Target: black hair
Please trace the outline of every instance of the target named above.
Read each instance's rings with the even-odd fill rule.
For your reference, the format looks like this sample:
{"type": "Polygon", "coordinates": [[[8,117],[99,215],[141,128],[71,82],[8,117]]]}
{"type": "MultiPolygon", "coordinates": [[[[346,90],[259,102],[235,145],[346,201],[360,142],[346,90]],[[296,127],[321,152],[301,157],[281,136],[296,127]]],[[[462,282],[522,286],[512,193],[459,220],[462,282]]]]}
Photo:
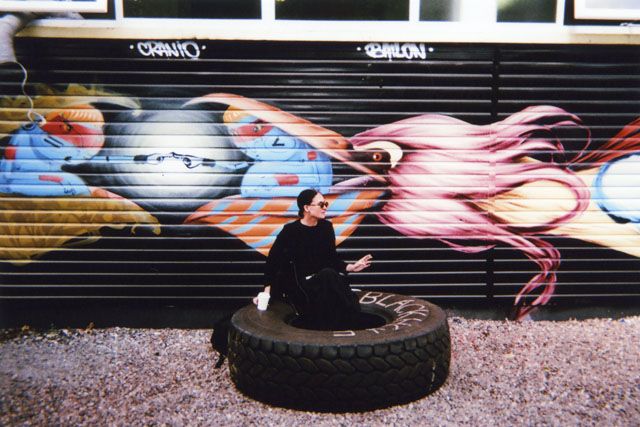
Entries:
{"type": "Polygon", "coordinates": [[[310,204],[315,196],[320,193],[314,189],[304,189],[297,197],[297,205],[299,209],[298,215],[301,219],[304,215],[304,206],[310,204]]]}

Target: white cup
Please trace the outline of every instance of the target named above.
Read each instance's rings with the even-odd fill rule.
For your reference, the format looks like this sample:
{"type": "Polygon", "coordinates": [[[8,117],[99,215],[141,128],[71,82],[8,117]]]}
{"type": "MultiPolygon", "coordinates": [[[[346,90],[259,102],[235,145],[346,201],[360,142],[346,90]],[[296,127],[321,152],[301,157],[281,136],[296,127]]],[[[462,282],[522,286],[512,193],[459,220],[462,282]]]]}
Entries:
{"type": "Polygon", "coordinates": [[[266,292],[260,292],[258,295],[258,302],[257,306],[258,310],[262,310],[263,311],[267,309],[269,300],[270,298],[270,294],[266,292]]]}

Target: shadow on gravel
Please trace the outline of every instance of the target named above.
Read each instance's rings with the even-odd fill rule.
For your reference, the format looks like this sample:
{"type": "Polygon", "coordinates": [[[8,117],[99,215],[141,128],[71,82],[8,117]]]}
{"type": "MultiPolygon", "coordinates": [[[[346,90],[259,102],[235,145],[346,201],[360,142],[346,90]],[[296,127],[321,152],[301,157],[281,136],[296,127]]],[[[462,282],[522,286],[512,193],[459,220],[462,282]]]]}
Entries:
{"type": "MultiPolygon", "coordinates": [[[[97,328],[120,327],[143,328],[210,329],[221,319],[249,303],[249,299],[231,301],[225,300],[98,300],[0,300],[0,329],[8,329],[15,332],[4,332],[18,334],[21,327],[27,326],[32,330],[45,330],[67,328],[86,328],[90,326],[97,328]]],[[[534,312],[529,320],[579,320],[591,318],[618,318],[640,315],[640,301],[624,301],[614,300],[599,304],[588,300],[576,300],[569,303],[552,303],[534,312]]],[[[510,318],[512,306],[508,303],[494,301],[490,302],[448,303],[444,301],[431,300],[445,310],[449,317],[461,317],[469,319],[502,320],[510,318]]]]}
{"type": "Polygon", "coordinates": [[[233,302],[203,301],[188,302],[140,301],[85,301],[4,301],[0,302],[0,328],[16,330],[26,326],[34,330],[43,330],[61,328],[86,328],[90,326],[97,328],[120,327],[137,328],[166,328],[193,329],[212,328],[219,320],[246,305],[248,301],[233,302]]]}

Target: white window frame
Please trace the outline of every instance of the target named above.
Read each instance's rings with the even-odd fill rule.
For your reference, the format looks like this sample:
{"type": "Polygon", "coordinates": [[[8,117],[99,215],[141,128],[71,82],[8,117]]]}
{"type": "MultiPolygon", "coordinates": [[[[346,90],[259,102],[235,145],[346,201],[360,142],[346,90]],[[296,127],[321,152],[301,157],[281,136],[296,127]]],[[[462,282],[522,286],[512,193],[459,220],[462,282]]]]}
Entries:
{"type": "Polygon", "coordinates": [[[640,20],[640,8],[633,9],[613,8],[599,8],[589,7],[587,4],[587,0],[574,0],[574,19],[581,19],[611,20],[628,21],[640,20]]]}
{"type": "Polygon", "coordinates": [[[108,8],[107,0],[76,1],[44,0],[0,0],[0,11],[13,12],[67,12],[90,13],[106,13],[108,8]]]}
{"type": "MultiPolygon", "coordinates": [[[[507,43],[552,44],[617,44],[640,45],[640,26],[582,25],[564,25],[565,0],[557,0],[556,19],[554,23],[512,23],[496,22],[497,16],[480,21],[462,10],[460,22],[419,21],[420,0],[409,0],[409,19],[405,21],[337,21],[275,20],[275,0],[262,0],[262,19],[170,19],[128,18],[123,16],[122,0],[115,0],[114,20],[81,20],[43,19],[22,31],[19,35],[37,37],[89,38],[157,40],[183,39],[236,40],[384,42],[467,43],[507,43]]],[[[460,0],[464,6],[485,2],[487,8],[495,8],[498,0],[460,0]]]]}

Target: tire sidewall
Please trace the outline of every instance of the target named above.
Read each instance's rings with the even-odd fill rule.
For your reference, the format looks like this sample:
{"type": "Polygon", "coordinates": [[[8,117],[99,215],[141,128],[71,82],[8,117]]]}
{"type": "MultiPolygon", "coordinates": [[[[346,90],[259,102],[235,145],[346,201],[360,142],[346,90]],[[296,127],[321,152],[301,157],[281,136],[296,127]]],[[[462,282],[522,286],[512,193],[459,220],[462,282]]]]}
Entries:
{"type": "Polygon", "coordinates": [[[331,345],[335,346],[350,345],[372,345],[394,341],[403,341],[420,337],[442,326],[446,321],[446,315],[440,307],[418,298],[396,294],[373,291],[359,292],[358,298],[362,312],[376,315],[385,319],[386,323],[382,326],[357,330],[343,330],[321,331],[302,329],[289,324],[297,315],[289,305],[273,302],[266,311],[261,311],[252,305],[243,308],[234,314],[231,321],[232,327],[238,331],[252,336],[268,338],[272,340],[305,345],[331,345]]]}

